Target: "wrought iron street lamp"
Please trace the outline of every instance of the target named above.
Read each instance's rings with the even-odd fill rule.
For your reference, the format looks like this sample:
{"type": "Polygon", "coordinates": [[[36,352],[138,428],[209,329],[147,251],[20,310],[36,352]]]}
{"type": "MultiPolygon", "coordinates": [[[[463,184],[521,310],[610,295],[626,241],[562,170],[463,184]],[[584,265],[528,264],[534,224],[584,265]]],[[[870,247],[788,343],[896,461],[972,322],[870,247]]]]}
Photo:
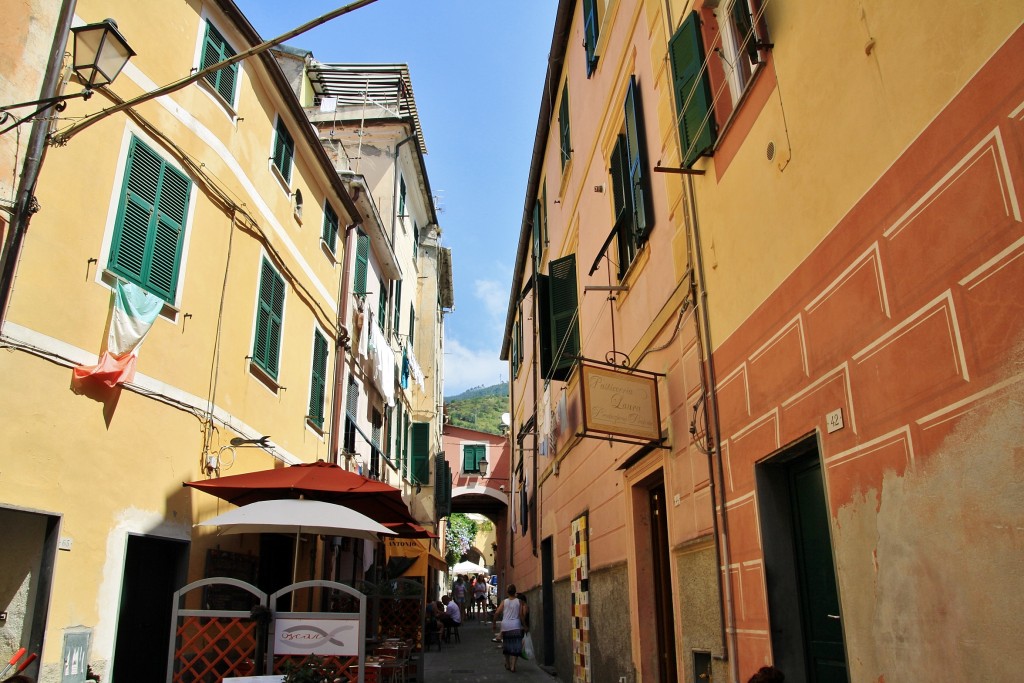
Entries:
{"type": "Polygon", "coordinates": [[[56,96],[0,107],[0,126],[11,116],[8,111],[34,105],[39,105],[37,109],[0,131],[0,136],[52,107],[59,112],[65,110],[67,100],[77,98],[88,99],[92,94],[92,89],[109,84],[116,78],[130,58],[136,54],[118,30],[115,21],[109,18],[100,22],[70,29],[74,36],[73,59],[73,69],[86,88],[82,92],[56,96]]]}

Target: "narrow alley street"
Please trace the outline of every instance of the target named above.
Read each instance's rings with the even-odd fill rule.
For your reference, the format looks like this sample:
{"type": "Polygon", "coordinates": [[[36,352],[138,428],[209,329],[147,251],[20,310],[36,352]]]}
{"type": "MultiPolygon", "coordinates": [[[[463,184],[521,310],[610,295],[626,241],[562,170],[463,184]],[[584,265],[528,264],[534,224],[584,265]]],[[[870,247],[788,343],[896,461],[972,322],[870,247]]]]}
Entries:
{"type": "Polygon", "coordinates": [[[435,647],[423,654],[424,683],[471,683],[497,681],[517,681],[521,683],[558,683],[559,679],[548,674],[534,661],[519,659],[516,673],[504,670],[500,644],[492,642],[492,633],[490,623],[485,621],[466,621],[460,629],[460,641],[442,645],[440,651],[435,647]]]}

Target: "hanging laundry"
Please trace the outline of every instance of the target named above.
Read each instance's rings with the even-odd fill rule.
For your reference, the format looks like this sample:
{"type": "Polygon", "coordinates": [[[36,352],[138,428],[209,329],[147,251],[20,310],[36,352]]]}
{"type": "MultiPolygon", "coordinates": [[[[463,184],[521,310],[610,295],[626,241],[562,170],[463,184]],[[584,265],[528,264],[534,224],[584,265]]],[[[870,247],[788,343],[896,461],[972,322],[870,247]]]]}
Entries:
{"type": "Polygon", "coordinates": [[[408,356],[409,369],[412,380],[417,384],[422,392],[425,392],[425,379],[422,371],[412,351],[410,349],[408,356]]]}
{"type": "Polygon", "coordinates": [[[83,365],[73,368],[73,384],[78,386],[87,381],[101,383],[110,387],[133,381],[135,373],[137,350],[148,333],[165,302],[161,299],[132,283],[118,281],[113,298],[113,309],[107,343],[107,348],[100,357],[96,365],[83,365]]]}
{"type": "Polygon", "coordinates": [[[400,384],[403,389],[409,389],[410,364],[408,347],[403,348],[403,354],[400,378],[400,384]]]}

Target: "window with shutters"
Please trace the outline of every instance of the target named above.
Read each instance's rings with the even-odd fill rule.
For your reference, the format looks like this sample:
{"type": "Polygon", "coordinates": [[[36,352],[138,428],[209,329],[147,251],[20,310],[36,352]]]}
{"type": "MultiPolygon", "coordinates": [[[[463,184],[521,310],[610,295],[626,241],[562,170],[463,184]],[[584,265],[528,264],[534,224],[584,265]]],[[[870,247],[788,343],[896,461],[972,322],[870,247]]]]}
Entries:
{"type": "Polygon", "coordinates": [[[407,192],[406,185],[404,177],[400,176],[399,180],[400,186],[399,186],[398,209],[398,216],[403,217],[407,216],[406,208],[407,192]]]}
{"type": "Polygon", "coordinates": [[[584,35],[584,47],[586,58],[587,78],[591,76],[596,68],[598,58],[596,50],[600,30],[597,4],[597,0],[583,0],[582,5],[583,13],[584,35]]]}
{"type": "Polygon", "coordinates": [[[371,451],[370,476],[375,479],[380,477],[381,469],[380,457],[381,449],[382,415],[378,409],[373,408],[371,412],[371,437],[370,435],[371,451]]]}
{"type": "Polygon", "coordinates": [[[639,90],[635,76],[631,76],[624,106],[624,123],[611,154],[610,169],[614,216],[614,228],[618,250],[618,276],[620,280],[624,278],[640,247],[644,244],[653,225],[653,216],[651,209],[650,171],[646,159],[646,146],[639,90]]]}
{"type": "Polygon", "coordinates": [[[414,266],[417,265],[419,241],[420,238],[419,227],[414,220],[413,227],[412,255],[414,266]]]}
{"type": "Polygon", "coordinates": [[[359,396],[359,388],[358,384],[354,378],[350,376],[349,379],[346,393],[345,416],[343,447],[345,451],[351,454],[355,453],[359,396]]]}
{"type": "Polygon", "coordinates": [[[750,0],[725,0],[714,10],[721,32],[721,49],[718,53],[729,87],[733,109],[737,106],[757,70],[762,63],[760,50],[765,46],[757,28],[760,22],[753,21],[756,15],[752,10],[750,0]]]}
{"type": "Polygon", "coordinates": [[[561,166],[564,172],[566,166],[570,160],[572,155],[569,112],[569,102],[568,83],[566,82],[563,86],[561,99],[559,105],[559,112],[558,117],[560,150],[561,166]]]}
{"type": "Polygon", "coordinates": [[[295,148],[294,141],[288,130],[282,118],[278,117],[275,128],[275,134],[273,147],[272,160],[273,165],[286,185],[290,185],[295,148]]]}
{"type": "Polygon", "coordinates": [[[486,459],[486,444],[463,444],[463,456],[462,469],[463,473],[480,473],[480,462],[486,459]]]}
{"type": "MultiPolygon", "coordinates": [[[[236,51],[231,47],[221,33],[211,23],[207,22],[200,59],[200,71],[236,55],[236,51]]],[[[231,109],[235,110],[235,101],[239,72],[239,64],[237,63],[206,75],[203,80],[231,109]]]]}
{"type": "Polygon", "coordinates": [[[307,418],[317,429],[322,431],[324,423],[324,409],[326,392],[327,372],[327,365],[329,350],[327,338],[319,330],[315,330],[313,344],[309,406],[307,418]]]}
{"type": "Polygon", "coordinates": [[[407,479],[409,475],[409,444],[411,440],[410,429],[411,420],[407,411],[403,417],[403,424],[402,426],[404,438],[402,446],[401,461],[401,475],[403,479],[407,479]]]}
{"type": "Polygon", "coordinates": [[[384,456],[391,463],[393,451],[393,441],[395,408],[391,406],[387,406],[385,414],[384,456]]]}
{"type": "Polygon", "coordinates": [[[336,244],[339,227],[339,219],[337,214],[329,203],[325,201],[322,231],[321,238],[332,254],[336,252],[336,244]]]}
{"type": "Polygon", "coordinates": [[[431,453],[430,422],[413,422],[412,427],[412,432],[411,436],[412,448],[409,476],[409,481],[415,484],[429,485],[429,469],[431,453]]]}
{"type": "Polygon", "coordinates": [[[383,279],[379,279],[378,313],[377,320],[379,326],[382,332],[386,332],[388,311],[387,286],[383,279]]]}
{"type": "Polygon", "coordinates": [[[391,459],[392,464],[396,469],[400,469],[405,439],[404,432],[404,425],[403,404],[397,401],[395,409],[396,413],[393,431],[395,436],[395,445],[391,459]]]}
{"type": "Polygon", "coordinates": [[[670,41],[669,52],[683,165],[690,168],[699,157],[712,152],[722,131],[722,122],[728,125],[764,65],[763,52],[770,48],[757,0],[722,0],[714,9],[706,8],[700,13],[694,11],[682,22],[670,41]],[[710,27],[716,24],[719,29],[713,36],[702,32],[702,17],[710,27]],[[710,50],[705,47],[705,36],[711,40],[710,50]]]}
{"type": "Polygon", "coordinates": [[[578,308],[578,296],[575,253],[550,262],[547,276],[539,275],[537,279],[537,293],[540,312],[540,323],[539,340],[541,347],[541,374],[544,379],[567,380],[575,364],[580,351],[578,308]]]}
{"type": "Polygon", "coordinates": [[[400,280],[395,281],[393,315],[392,327],[394,336],[397,336],[401,334],[400,322],[402,298],[402,281],[400,280]]]}
{"type": "Polygon", "coordinates": [[[365,297],[367,290],[367,284],[369,267],[369,238],[361,228],[357,232],[356,242],[353,289],[354,294],[358,296],[365,297]]]}
{"type": "Polygon", "coordinates": [[[119,277],[136,284],[171,304],[176,302],[177,291],[192,184],[188,177],[172,166],[139,139],[133,137],[130,144],[117,215],[115,221],[107,269],[119,277]]]}
{"type": "Polygon", "coordinates": [[[252,362],[276,381],[279,371],[281,339],[285,293],[285,282],[268,259],[264,258],[262,262],[258,298],[256,329],[252,358],[252,362]]]}
{"type": "Polygon", "coordinates": [[[439,521],[451,514],[451,499],[452,487],[451,468],[443,454],[436,455],[434,464],[435,472],[434,497],[435,501],[435,519],[439,521]]]}
{"type": "Polygon", "coordinates": [[[414,347],[415,335],[415,325],[416,321],[414,304],[410,303],[409,314],[409,322],[408,343],[410,347],[414,347]]]}

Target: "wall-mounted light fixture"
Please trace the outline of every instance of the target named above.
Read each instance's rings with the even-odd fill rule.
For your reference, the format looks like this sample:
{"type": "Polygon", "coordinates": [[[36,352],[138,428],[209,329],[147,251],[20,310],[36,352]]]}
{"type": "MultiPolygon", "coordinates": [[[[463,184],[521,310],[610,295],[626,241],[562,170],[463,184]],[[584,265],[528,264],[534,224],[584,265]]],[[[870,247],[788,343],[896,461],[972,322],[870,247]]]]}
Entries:
{"type": "Polygon", "coordinates": [[[488,473],[489,468],[489,464],[486,459],[482,459],[477,462],[479,475],[482,477],[486,477],[488,473]]]}
{"type": "Polygon", "coordinates": [[[109,84],[117,77],[130,58],[136,54],[118,31],[116,22],[110,18],[101,22],[72,28],[74,36],[73,59],[73,70],[86,88],[80,93],[61,95],[0,107],[0,125],[10,117],[9,110],[35,105],[39,105],[37,109],[0,131],[0,136],[52,107],[59,112],[65,110],[67,100],[77,98],[90,99],[93,89],[109,84]]]}

